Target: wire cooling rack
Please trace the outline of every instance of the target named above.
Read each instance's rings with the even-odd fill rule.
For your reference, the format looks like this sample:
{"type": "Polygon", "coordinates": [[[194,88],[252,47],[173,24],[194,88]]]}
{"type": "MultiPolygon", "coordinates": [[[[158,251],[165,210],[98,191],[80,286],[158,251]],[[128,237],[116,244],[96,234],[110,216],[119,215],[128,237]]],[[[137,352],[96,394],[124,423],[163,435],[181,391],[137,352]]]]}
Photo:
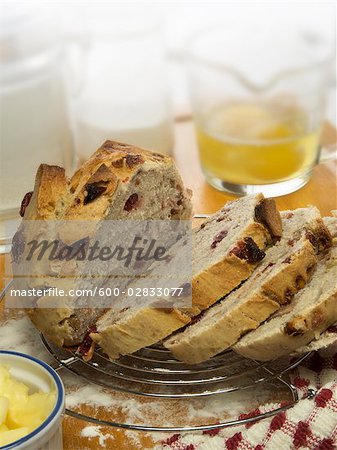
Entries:
{"type": "MultiPolygon", "coordinates": [[[[285,357],[264,363],[257,362],[243,357],[230,350],[224,352],[203,363],[196,365],[187,365],[175,359],[169,351],[160,344],[145,348],[131,355],[121,357],[117,360],[111,362],[100,348],[96,348],[92,360],[86,362],[73,351],[59,348],[41,334],[42,343],[55,362],[52,366],[58,372],[70,372],[90,382],[115,391],[143,397],[167,400],[172,399],[190,399],[230,394],[231,392],[248,390],[273,381],[289,391],[292,400],[285,405],[252,417],[234,420],[230,419],[215,423],[197,426],[171,426],[165,427],[132,423],[122,423],[111,420],[105,420],[80,413],[66,408],[66,413],[70,416],[90,422],[101,425],[140,431],[180,432],[201,431],[227,427],[244,424],[272,416],[291,407],[298,402],[299,398],[296,389],[287,378],[288,372],[300,364],[309,356],[310,352],[297,357],[285,357]]],[[[11,284],[10,282],[0,294],[0,304],[4,297],[11,284]]]]}
{"type": "Polygon", "coordinates": [[[43,344],[56,361],[54,368],[58,371],[67,370],[91,382],[113,390],[139,396],[167,399],[187,399],[224,394],[236,391],[250,389],[259,384],[275,380],[289,389],[292,400],[286,405],[250,418],[235,420],[230,420],[199,426],[163,427],[142,424],[120,423],[113,421],[103,420],[73,411],[67,409],[67,414],[77,418],[102,425],[107,425],[122,428],[145,431],[160,431],[175,432],[209,430],[243,424],[271,416],[292,406],[298,401],[298,395],[294,386],[285,379],[285,374],[303,361],[310,353],[294,358],[283,358],[267,363],[259,363],[242,357],[231,351],[226,351],[201,364],[195,365],[186,365],[173,358],[169,351],[160,345],[145,348],[132,355],[121,357],[117,360],[111,361],[104,355],[100,349],[96,349],[92,359],[88,363],[84,361],[72,351],[60,349],[41,335],[43,344]]]}
{"type": "MultiPolygon", "coordinates": [[[[96,349],[92,359],[86,362],[73,351],[59,348],[41,334],[42,343],[53,358],[56,363],[51,365],[57,372],[68,371],[90,382],[116,391],[144,397],[162,399],[189,399],[227,394],[237,391],[248,390],[256,386],[273,380],[289,390],[292,400],[283,406],[260,414],[253,417],[235,420],[226,420],[211,424],[196,426],[163,427],[159,426],[131,423],[122,423],[111,420],[104,420],[67,409],[66,413],[73,417],[98,424],[139,431],[182,432],[210,430],[218,428],[223,428],[248,423],[272,416],[293,406],[299,399],[296,388],[286,378],[288,373],[308,357],[310,352],[295,358],[286,357],[265,363],[249,360],[229,350],[222,353],[201,364],[195,365],[187,365],[175,359],[168,350],[159,344],[147,347],[131,355],[121,357],[117,360],[111,362],[100,348],[96,349]]],[[[10,282],[0,294],[0,302],[4,299],[5,295],[11,284],[10,282]]]]}

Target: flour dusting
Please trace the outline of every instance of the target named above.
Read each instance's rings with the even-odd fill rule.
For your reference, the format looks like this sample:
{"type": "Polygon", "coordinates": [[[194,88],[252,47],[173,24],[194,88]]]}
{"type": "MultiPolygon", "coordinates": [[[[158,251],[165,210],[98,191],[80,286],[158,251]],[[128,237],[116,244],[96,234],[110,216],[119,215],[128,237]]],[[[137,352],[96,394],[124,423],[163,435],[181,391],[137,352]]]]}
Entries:
{"type": "Polygon", "coordinates": [[[86,404],[99,407],[104,407],[109,408],[113,407],[115,403],[112,397],[104,391],[104,389],[98,386],[92,384],[88,384],[80,387],[77,389],[68,393],[66,397],[66,407],[70,409],[73,408],[78,408],[82,404],[86,404]]]}
{"type": "Polygon", "coordinates": [[[52,358],[45,349],[40,338],[40,335],[27,316],[24,315],[17,318],[13,318],[6,321],[0,326],[0,335],[1,349],[18,351],[38,358],[50,363],[52,358]]]}
{"type": "Polygon", "coordinates": [[[92,438],[98,437],[100,447],[106,447],[105,441],[108,437],[111,438],[113,437],[104,435],[101,431],[101,427],[99,426],[88,426],[84,428],[83,428],[81,432],[81,436],[83,437],[92,438]]]}

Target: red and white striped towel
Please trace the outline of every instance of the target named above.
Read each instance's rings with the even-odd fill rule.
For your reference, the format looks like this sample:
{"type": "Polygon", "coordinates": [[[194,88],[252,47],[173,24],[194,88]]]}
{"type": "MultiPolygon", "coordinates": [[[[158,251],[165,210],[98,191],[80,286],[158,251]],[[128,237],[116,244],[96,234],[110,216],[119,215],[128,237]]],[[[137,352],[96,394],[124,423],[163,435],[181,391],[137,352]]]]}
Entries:
{"type": "MultiPolygon", "coordinates": [[[[197,433],[175,434],[162,441],[156,448],[166,450],[284,450],[292,449],[311,450],[332,450],[337,449],[337,345],[313,354],[304,365],[297,368],[292,374],[292,382],[297,389],[300,397],[299,402],[293,407],[270,418],[228,429],[219,429],[197,433]]],[[[251,417],[281,405],[269,404],[239,417],[251,417]]]]}

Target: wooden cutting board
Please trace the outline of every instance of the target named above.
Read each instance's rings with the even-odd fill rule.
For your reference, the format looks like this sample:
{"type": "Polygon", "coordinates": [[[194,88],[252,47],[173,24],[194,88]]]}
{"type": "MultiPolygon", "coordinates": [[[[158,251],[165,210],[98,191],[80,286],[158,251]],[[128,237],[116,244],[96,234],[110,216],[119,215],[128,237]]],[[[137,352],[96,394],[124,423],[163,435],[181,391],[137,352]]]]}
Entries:
{"type": "MultiPolygon", "coordinates": [[[[193,190],[194,213],[212,213],[221,207],[225,202],[235,197],[219,192],[205,182],[198,160],[198,155],[192,121],[187,119],[178,121],[175,126],[176,137],[175,154],[176,161],[184,179],[186,185],[193,190]]],[[[337,167],[336,162],[331,162],[315,167],[311,181],[298,192],[275,199],[280,209],[291,209],[305,206],[309,204],[314,204],[320,209],[322,214],[328,214],[331,209],[337,209],[337,167]]],[[[127,450],[152,448],[156,439],[139,432],[133,432],[133,437],[121,430],[113,429],[109,427],[102,427],[100,432],[106,436],[105,448],[115,450],[127,450]]],[[[63,425],[64,435],[64,450],[102,449],[98,437],[89,438],[81,436],[81,431],[92,424],[65,416],[63,425]]],[[[336,129],[326,123],[322,137],[322,145],[336,145],[337,139],[336,129]]],[[[3,284],[3,268],[4,258],[0,257],[0,284],[3,284]]],[[[90,407],[86,407],[84,412],[90,413],[90,407]]],[[[0,319],[3,312],[0,304],[0,319]]]]}

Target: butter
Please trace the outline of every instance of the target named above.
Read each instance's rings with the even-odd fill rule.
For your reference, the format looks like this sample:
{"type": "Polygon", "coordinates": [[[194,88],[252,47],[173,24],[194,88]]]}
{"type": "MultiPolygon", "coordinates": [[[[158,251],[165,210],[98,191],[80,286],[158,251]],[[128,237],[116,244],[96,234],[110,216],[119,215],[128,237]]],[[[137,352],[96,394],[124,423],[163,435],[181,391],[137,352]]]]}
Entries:
{"type": "Polygon", "coordinates": [[[12,377],[7,366],[0,364],[0,447],[11,443],[25,436],[41,425],[51,412],[55,404],[56,398],[55,392],[47,393],[41,392],[29,393],[29,387],[22,382],[12,377]]]}

